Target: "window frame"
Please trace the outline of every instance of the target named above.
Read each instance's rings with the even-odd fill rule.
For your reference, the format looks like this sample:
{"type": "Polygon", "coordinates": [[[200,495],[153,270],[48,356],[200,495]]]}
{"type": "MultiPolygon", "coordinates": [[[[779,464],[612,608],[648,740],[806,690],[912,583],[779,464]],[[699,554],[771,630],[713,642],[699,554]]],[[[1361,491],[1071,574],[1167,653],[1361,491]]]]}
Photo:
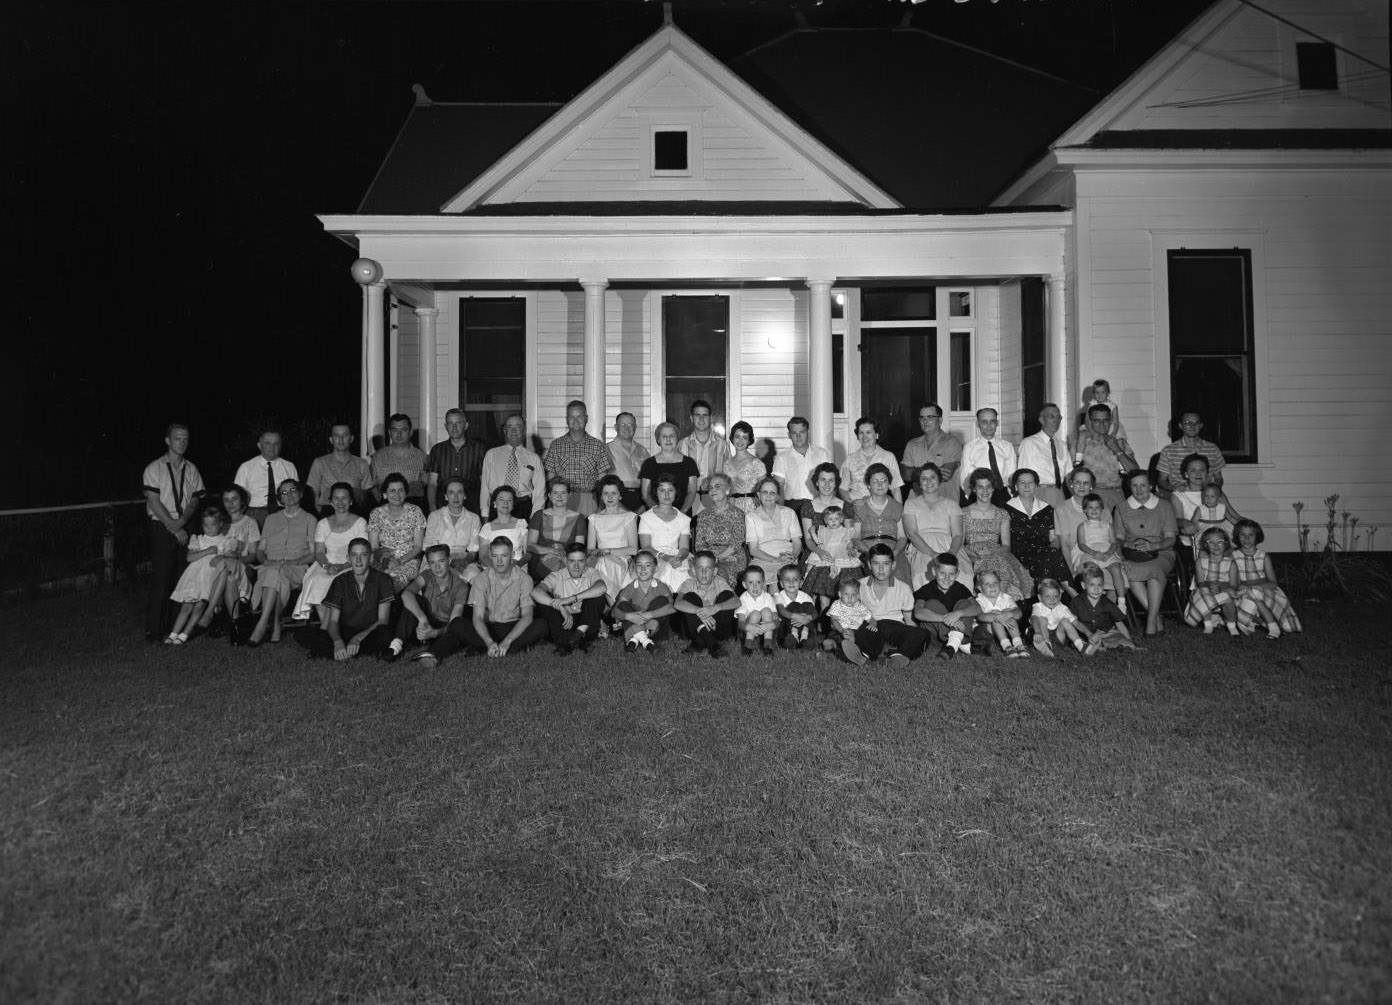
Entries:
{"type": "MultiPolygon", "coordinates": [[[[651,438],[652,432],[667,414],[665,330],[663,301],[668,297],[725,297],[727,304],[728,329],[726,335],[726,412],[721,435],[727,435],[729,427],[741,417],[739,412],[742,401],[742,376],[740,366],[740,341],[742,332],[739,290],[730,288],[703,289],[672,288],[650,290],[648,331],[655,331],[656,337],[649,339],[650,351],[649,416],[652,426],[646,437],[651,438]]],[[[688,435],[689,417],[679,417],[677,423],[683,436],[688,435]]]]}
{"type": "Polygon", "coordinates": [[[524,312],[524,371],[522,379],[522,406],[520,411],[527,423],[529,434],[537,433],[539,417],[535,414],[539,391],[537,369],[537,295],[535,291],[497,289],[461,291],[450,295],[447,302],[440,304],[442,310],[437,322],[437,332],[448,331],[450,384],[450,400],[440,396],[437,403],[442,419],[444,411],[454,407],[465,407],[459,400],[463,351],[461,325],[464,301],[479,299],[499,299],[522,300],[524,312]]]}
{"type": "Polygon", "coordinates": [[[643,155],[647,179],[652,180],[668,180],[697,179],[703,176],[701,122],[698,116],[688,116],[677,113],[651,119],[647,122],[646,142],[643,155]],[[656,135],[660,132],[683,132],[687,139],[687,167],[683,169],[659,169],[656,165],[656,135]]]}

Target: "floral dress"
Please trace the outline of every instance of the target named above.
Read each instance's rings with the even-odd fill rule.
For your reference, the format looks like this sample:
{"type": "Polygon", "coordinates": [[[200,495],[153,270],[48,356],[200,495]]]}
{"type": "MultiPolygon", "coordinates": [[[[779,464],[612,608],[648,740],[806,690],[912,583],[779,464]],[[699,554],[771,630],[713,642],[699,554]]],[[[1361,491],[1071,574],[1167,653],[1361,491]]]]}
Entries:
{"type": "Polygon", "coordinates": [[[393,579],[399,592],[418,575],[420,566],[419,558],[403,559],[416,549],[416,534],[418,530],[423,537],[426,521],[424,514],[415,504],[404,503],[399,514],[393,516],[388,505],[379,506],[371,512],[368,523],[369,533],[375,532],[380,546],[388,549],[390,556],[385,570],[393,579]]]}
{"type": "Polygon", "coordinates": [[[717,574],[728,582],[735,583],[748,563],[748,555],[744,546],[746,531],[746,515],[744,510],[734,504],[740,501],[731,499],[722,513],[709,506],[701,512],[694,531],[693,550],[710,550],[716,553],[733,545],[736,549],[731,555],[717,559],[717,574]]]}
{"type": "Polygon", "coordinates": [[[758,482],[766,476],[766,470],[763,462],[748,452],[742,452],[726,459],[723,472],[729,477],[731,484],[731,503],[745,513],[752,512],[756,504],[753,493],[758,482]]]}
{"type": "Polygon", "coordinates": [[[1035,581],[1050,577],[1065,585],[1072,579],[1070,571],[1061,551],[1051,543],[1050,538],[1056,528],[1053,508],[1050,504],[1037,501],[1033,513],[1025,514],[1019,499],[1012,499],[1005,509],[1010,522],[1011,550],[1035,581]]]}
{"type": "Polygon", "coordinates": [[[1019,561],[1001,542],[1001,526],[1010,522],[1005,512],[995,507],[991,507],[991,516],[981,516],[974,506],[963,510],[964,547],[971,549],[974,555],[973,566],[977,575],[986,570],[998,574],[1003,590],[1018,601],[1034,595],[1034,580],[1019,561]]]}
{"type": "Polygon", "coordinates": [[[1240,549],[1232,554],[1237,567],[1239,586],[1237,597],[1239,629],[1246,633],[1250,633],[1263,626],[1257,608],[1258,603],[1264,604],[1272,613],[1282,632],[1296,632],[1304,630],[1287,595],[1279,586],[1267,584],[1261,585],[1247,585],[1265,578],[1266,556],[1264,551],[1258,547],[1250,556],[1240,549]]]}

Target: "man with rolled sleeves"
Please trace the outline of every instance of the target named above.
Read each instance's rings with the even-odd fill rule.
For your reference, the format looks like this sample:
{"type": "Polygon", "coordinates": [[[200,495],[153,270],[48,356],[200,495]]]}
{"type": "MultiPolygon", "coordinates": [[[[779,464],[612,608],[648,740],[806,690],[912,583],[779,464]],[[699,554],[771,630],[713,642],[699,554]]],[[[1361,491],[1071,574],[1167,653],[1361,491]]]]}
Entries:
{"type": "Polygon", "coordinates": [[[913,492],[917,492],[917,480],[919,472],[930,462],[939,469],[941,481],[946,484],[954,477],[961,463],[962,446],[956,437],[942,429],[943,409],[936,403],[928,403],[919,408],[918,419],[923,434],[910,440],[905,446],[900,466],[901,474],[905,484],[913,492]]]}
{"type": "Polygon", "coordinates": [[[1062,412],[1057,405],[1051,402],[1043,406],[1038,416],[1041,427],[1039,431],[1023,439],[1018,450],[1018,467],[1033,469],[1038,476],[1037,496],[1056,508],[1066,500],[1066,477],[1072,466],[1067,442],[1062,430],[1062,412]]]}
{"type": "Polygon", "coordinates": [[[190,437],[189,427],[173,422],[166,430],[166,453],[146,466],[142,479],[150,537],[152,580],[145,616],[145,639],[153,643],[161,642],[167,633],[168,599],[182,571],[184,548],[189,538],[185,526],[197,509],[205,489],[201,474],[193,463],[185,459],[190,437]]]}

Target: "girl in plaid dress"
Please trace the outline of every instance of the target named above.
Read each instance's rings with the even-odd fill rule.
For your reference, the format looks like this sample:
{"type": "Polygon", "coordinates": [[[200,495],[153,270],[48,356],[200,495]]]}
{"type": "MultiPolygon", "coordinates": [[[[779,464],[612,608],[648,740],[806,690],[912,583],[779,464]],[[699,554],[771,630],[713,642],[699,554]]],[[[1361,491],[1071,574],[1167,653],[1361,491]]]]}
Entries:
{"type": "Polygon", "coordinates": [[[1184,616],[1186,623],[1193,627],[1202,626],[1205,634],[1211,634],[1218,623],[1220,613],[1230,635],[1238,636],[1236,596],[1238,584],[1236,563],[1229,553],[1229,541],[1225,531],[1217,527],[1211,527],[1201,535],[1198,543],[1200,549],[1196,562],[1193,589],[1184,616]]]}
{"type": "Polygon", "coordinates": [[[1277,583],[1273,565],[1269,557],[1259,546],[1264,540],[1264,532],[1257,522],[1243,518],[1235,525],[1234,534],[1238,547],[1233,556],[1238,579],[1237,612],[1239,629],[1249,635],[1264,623],[1269,640],[1279,638],[1282,632],[1298,632],[1303,628],[1287,596],[1277,583]]]}

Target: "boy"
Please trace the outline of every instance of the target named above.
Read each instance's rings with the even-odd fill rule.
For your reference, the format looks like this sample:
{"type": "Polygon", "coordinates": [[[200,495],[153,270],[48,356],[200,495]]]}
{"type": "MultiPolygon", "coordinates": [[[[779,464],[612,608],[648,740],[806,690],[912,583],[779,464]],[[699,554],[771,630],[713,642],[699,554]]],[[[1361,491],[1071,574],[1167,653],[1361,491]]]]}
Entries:
{"type": "Polygon", "coordinates": [[[1051,643],[1051,636],[1061,643],[1069,642],[1081,653],[1085,651],[1085,643],[1077,627],[1077,619],[1071,610],[1061,602],[1063,589],[1057,580],[1045,578],[1038,585],[1038,600],[1031,610],[1031,624],[1033,628],[1035,649],[1046,658],[1056,658],[1051,643]]]}
{"type": "MultiPolygon", "coordinates": [[[[902,667],[921,654],[928,641],[927,632],[912,625],[914,598],[908,585],[894,576],[895,554],[890,546],[880,541],[867,552],[870,575],[860,580],[861,600],[874,616],[878,631],[868,634],[869,647],[865,654],[873,658],[882,651],[893,666],[902,667]]],[[[857,643],[865,647],[857,635],[857,643]]]]}
{"type": "Polygon", "coordinates": [[[967,587],[958,581],[959,563],[954,553],[943,552],[934,559],[933,577],[914,594],[916,601],[914,611],[915,620],[928,626],[927,630],[943,644],[937,655],[939,659],[950,659],[957,655],[970,655],[972,651],[970,638],[974,627],[974,617],[981,612],[967,587]]]}
{"type": "Polygon", "coordinates": [[[976,574],[977,594],[975,600],[981,613],[977,616],[978,624],[984,626],[993,635],[1008,658],[1026,658],[1030,655],[1023,643],[1018,622],[1020,611],[1014,599],[1002,589],[999,576],[995,572],[984,570],[976,574]]]}
{"type": "Polygon", "coordinates": [[[1088,640],[1084,653],[1090,655],[1103,648],[1136,648],[1125,622],[1125,613],[1105,595],[1105,577],[1101,569],[1090,563],[1083,571],[1084,592],[1071,600],[1070,607],[1077,619],[1079,632],[1088,640]]]}
{"type": "Polygon", "coordinates": [[[765,656],[772,657],[774,653],[774,636],[778,628],[779,620],[773,597],[765,591],[764,575],[760,567],[751,565],[745,569],[740,581],[744,591],[740,596],[735,618],[741,634],[741,651],[745,656],[753,655],[753,644],[756,638],[760,640],[765,656]]]}
{"type": "Polygon", "coordinates": [[[801,590],[801,579],[796,564],[787,564],[780,569],[778,577],[780,588],[773,596],[782,634],[781,644],[786,648],[813,649],[817,644],[815,623],[817,618],[815,602],[809,594],[801,590]]]}
{"type": "Polygon", "coordinates": [[[566,568],[552,572],[531,591],[532,600],[536,604],[556,646],[555,653],[560,656],[569,656],[577,647],[584,654],[597,636],[603,619],[606,596],[606,585],[597,571],[588,565],[588,552],[585,543],[573,542],[566,547],[566,568]]]}
{"type": "Polygon", "coordinates": [[[693,558],[693,576],[687,578],[678,589],[674,609],[681,614],[684,631],[690,642],[684,652],[690,654],[706,652],[714,659],[724,655],[720,643],[731,638],[735,632],[734,610],[740,605],[730,585],[716,574],[716,558],[710,550],[700,550],[693,558]]]}
{"type": "Polygon", "coordinates": [[[445,633],[434,640],[426,653],[418,657],[425,666],[433,666],[441,659],[461,649],[485,652],[491,658],[501,658],[514,651],[528,648],[546,636],[546,623],[535,619],[531,579],[513,560],[513,542],[507,537],[499,534],[488,546],[488,564],[470,585],[469,597],[472,617],[453,620],[445,633]]]}
{"type": "Polygon", "coordinates": [[[390,637],[390,614],[395,595],[395,586],[390,576],[371,567],[371,545],[366,538],[355,538],[349,543],[348,556],[349,569],[334,579],[323,602],[327,615],[326,623],[319,629],[303,628],[296,632],[297,641],[307,649],[310,658],[331,657],[338,662],[386,650],[390,637]]]}
{"type": "Polygon", "coordinates": [[[622,627],[625,649],[629,654],[641,650],[648,653],[656,653],[656,642],[664,638],[668,631],[668,619],[676,611],[670,589],[656,577],[657,558],[651,551],[641,550],[634,558],[635,579],[619,591],[614,607],[615,619],[622,627]]]}
{"type": "Polygon", "coordinates": [[[453,620],[462,616],[468,598],[469,586],[450,566],[451,548],[444,544],[436,544],[425,549],[426,567],[407,587],[401,595],[403,609],[397,623],[395,635],[382,659],[388,662],[395,660],[404,650],[406,641],[413,638],[424,645],[442,635],[453,620]]]}

